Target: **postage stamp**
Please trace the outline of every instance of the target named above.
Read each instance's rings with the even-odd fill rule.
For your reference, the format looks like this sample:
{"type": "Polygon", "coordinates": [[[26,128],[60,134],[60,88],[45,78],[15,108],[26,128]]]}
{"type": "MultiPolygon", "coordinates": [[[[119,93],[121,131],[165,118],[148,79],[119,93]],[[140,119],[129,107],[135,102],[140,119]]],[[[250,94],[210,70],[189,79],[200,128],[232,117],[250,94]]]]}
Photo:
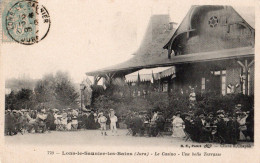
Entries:
{"type": "Polygon", "coordinates": [[[37,43],[42,40],[46,37],[49,31],[51,23],[49,13],[45,7],[38,2],[36,1],[24,0],[22,1],[10,2],[5,5],[5,8],[2,15],[2,25],[3,33],[2,42],[15,42],[26,45],[31,45],[35,43],[37,43]]]}

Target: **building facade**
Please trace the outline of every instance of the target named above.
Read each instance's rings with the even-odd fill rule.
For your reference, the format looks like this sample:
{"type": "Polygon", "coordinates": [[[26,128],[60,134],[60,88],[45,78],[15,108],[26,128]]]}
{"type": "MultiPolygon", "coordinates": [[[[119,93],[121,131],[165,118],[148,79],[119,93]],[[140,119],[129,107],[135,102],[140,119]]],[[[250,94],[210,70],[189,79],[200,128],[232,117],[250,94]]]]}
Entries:
{"type": "Polygon", "coordinates": [[[104,69],[92,72],[88,72],[87,75],[95,76],[97,79],[102,77],[106,80],[110,81],[114,78],[120,78],[124,80],[129,84],[134,85],[141,82],[145,85],[156,85],[158,91],[167,92],[173,91],[182,93],[187,92],[192,88],[197,92],[203,93],[207,92],[211,92],[217,95],[225,95],[235,93],[242,93],[248,95],[254,94],[254,54],[255,37],[254,20],[254,12],[251,16],[243,16],[255,10],[248,10],[247,13],[242,13],[230,6],[203,6],[192,6],[177,29],[169,31],[157,32],[156,38],[151,37],[154,41],[146,46],[146,50],[141,52],[128,61],[121,64],[104,69]],[[175,68],[175,72],[167,76],[163,76],[151,79],[152,72],[147,76],[150,76],[150,80],[141,81],[137,78],[142,78],[142,74],[136,74],[136,80],[129,83],[126,79],[127,75],[141,71],[144,69],[149,69],[161,67],[167,67],[171,66],[175,68]]]}

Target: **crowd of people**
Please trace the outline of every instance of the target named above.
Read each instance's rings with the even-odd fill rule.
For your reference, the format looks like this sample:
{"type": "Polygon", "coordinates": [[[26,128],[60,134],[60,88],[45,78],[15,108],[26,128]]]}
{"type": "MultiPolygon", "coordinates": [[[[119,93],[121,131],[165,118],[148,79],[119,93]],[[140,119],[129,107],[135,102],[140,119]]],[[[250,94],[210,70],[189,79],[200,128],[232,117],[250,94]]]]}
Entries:
{"type": "MultiPolygon", "coordinates": [[[[190,139],[197,142],[215,142],[231,144],[235,144],[239,141],[254,141],[254,128],[253,111],[249,112],[242,112],[241,110],[237,110],[233,113],[227,113],[223,110],[219,110],[215,113],[210,113],[206,114],[202,112],[200,112],[195,115],[191,112],[184,114],[184,118],[183,123],[186,126],[182,128],[185,133],[185,136],[190,139]]],[[[180,117],[180,113],[175,116],[180,117]]]]}
{"type": "MultiPolygon", "coordinates": [[[[116,132],[117,122],[117,118],[114,113],[113,109],[111,109],[109,115],[108,113],[107,117],[104,123],[101,117],[105,117],[103,112],[96,112],[92,110],[87,109],[82,112],[78,109],[69,109],[71,108],[61,110],[55,109],[46,108],[42,108],[37,110],[24,109],[18,110],[5,110],[5,135],[15,135],[19,133],[23,134],[27,132],[30,133],[43,133],[47,131],[49,132],[53,130],[60,131],[75,131],[79,129],[97,129],[101,128],[106,129],[106,125],[110,123],[110,128],[111,127],[114,134],[116,132]]],[[[104,131],[104,136],[106,133],[104,131]]]]}
{"type": "Polygon", "coordinates": [[[167,122],[171,122],[171,132],[173,137],[182,138],[187,141],[189,139],[196,142],[215,142],[220,143],[235,144],[239,141],[254,141],[254,114],[253,110],[249,112],[245,112],[241,111],[241,106],[242,105],[238,104],[232,113],[227,113],[223,110],[219,110],[215,113],[211,112],[210,113],[206,113],[202,111],[190,111],[187,113],[176,112],[174,116],[170,120],[163,117],[161,112],[155,111],[152,116],[145,114],[136,113],[128,115],[126,119],[126,123],[130,133],[134,136],[138,135],[141,136],[162,136],[162,133],[169,131],[169,127],[167,130],[167,122]]]}
{"type": "MultiPolygon", "coordinates": [[[[219,110],[215,113],[211,112],[207,113],[197,110],[186,113],[176,112],[171,119],[166,119],[161,111],[154,111],[153,114],[147,114],[147,112],[131,112],[125,117],[123,122],[126,124],[128,131],[128,135],[137,136],[143,136],[152,137],[163,136],[167,133],[169,133],[174,137],[181,138],[185,140],[191,140],[197,142],[212,142],[236,144],[238,140],[245,141],[254,141],[254,116],[253,109],[249,112],[245,112],[241,111],[241,106],[239,103],[232,113],[227,113],[223,110],[219,110]]],[[[101,135],[106,136],[109,125],[112,135],[117,135],[118,119],[114,110],[112,109],[105,113],[101,111],[88,110],[88,109],[83,112],[78,109],[70,109],[70,108],[61,110],[46,108],[42,108],[38,110],[28,110],[24,109],[20,110],[6,110],[5,117],[5,135],[14,135],[19,133],[23,134],[27,132],[30,133],[42,133],[53,130],[62,131],[75,131],[79,129],[100,129],[101,135]]]]}

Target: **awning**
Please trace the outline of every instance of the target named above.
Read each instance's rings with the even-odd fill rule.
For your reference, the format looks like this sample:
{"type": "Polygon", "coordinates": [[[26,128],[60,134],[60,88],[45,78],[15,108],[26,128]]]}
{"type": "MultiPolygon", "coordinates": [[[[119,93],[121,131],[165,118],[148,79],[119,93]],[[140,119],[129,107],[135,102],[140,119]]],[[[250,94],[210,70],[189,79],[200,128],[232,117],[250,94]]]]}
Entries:
{"type": "Polygon", "coordinates": [[[188,63],[205,62],[221,60],[233,59],[247,57],[254,57],[255,55],[255,49],[252,47],[241,47],[243,48],[239,48],[225,49],[217,51],[205,52],[189,54],[184,55],[174,56],[170,59],[168,59],[167,55],[163,55],[160,57],[150,57],[152,58],[145,57],[147,58],[141,57],[134,57],[131,59],[127,61],[117,65],[109,67],[105,69],[95,71],[86,73],[86,74],[91,76],[95,75],[100,74],[100,75],[112,72],[123,72],[127,74],[134,72],[139,69],[148,68],[172,66],[178,64],[188,63]]]}
{"type": "Polygon", "coordinates": [[[159,67],[155,68],[143,69],[127,75],[125,76],[126,80],[126,82],[137,82],[138,80],[138,75],[139,73],[140,81],[142,82],[147,81],[151,81],[154,76],[154,80],[158,80],[158,79],[170,76],[175,74],[176,71],[175,66],[170,66],[168,67],[159,67]]]}

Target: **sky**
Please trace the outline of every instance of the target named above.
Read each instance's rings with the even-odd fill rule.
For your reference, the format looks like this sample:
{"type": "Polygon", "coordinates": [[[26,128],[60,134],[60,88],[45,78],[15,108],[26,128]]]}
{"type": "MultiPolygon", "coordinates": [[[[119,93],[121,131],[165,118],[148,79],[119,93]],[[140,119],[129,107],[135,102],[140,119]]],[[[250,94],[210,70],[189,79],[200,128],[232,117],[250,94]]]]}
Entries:
{"type": "Polygon", "coordinates": [[[157,1],[159,0],[145,1],[133,0],[129,1],[125,0],[97,0],[93,1],[89,0],[62,0],[62,4],[60,0],[42,0],[41,2],[46,8],[50,14],[51,24],[50,30],[46,38],[38,43],[31,45],[24,45],[16,43],[3,43],[1,48],[4,73],[5,78],[17,78],[25,75],[37,80],[47,73],[54,73],[59,70],[69,72],[74,82],[81,82],[85,77],[85,72],[91,71],[120,63],[127,60],[133,56],[132,54],[136,51],[141,43],[149,21],[150,17],[157,14],[169,14],[172,21],[180,23],[183,18],[193,3],[184,3],[181,1],[167,0],[157,1]]]}

